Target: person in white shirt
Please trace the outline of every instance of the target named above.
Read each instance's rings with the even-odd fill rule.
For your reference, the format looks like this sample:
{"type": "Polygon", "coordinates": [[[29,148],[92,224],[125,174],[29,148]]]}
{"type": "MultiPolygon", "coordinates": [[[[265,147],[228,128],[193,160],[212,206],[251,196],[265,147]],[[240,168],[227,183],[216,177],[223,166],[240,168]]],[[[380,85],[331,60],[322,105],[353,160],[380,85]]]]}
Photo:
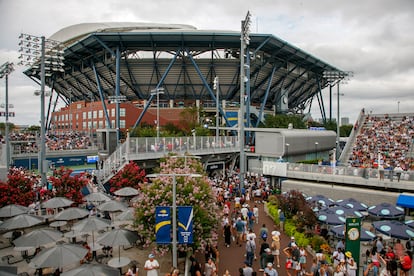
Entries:
{"type": "Polygon", "coordinates": [[[259,216],[259,210],[256,204],[253,208],[253,212],[255,219],[256,224],[260,223],[259,222],[259,218],[258,220],[259,216]]]}
{"type": "Polygon", "coordinates": [[[150,253],[148,257],[149,259],[145,262],[144,269],[145,270],[147,271],[147,276],[158,276],[158,271],[159,267],[160,267],[158,262],[155,258],[154,254],[150,253]]]}

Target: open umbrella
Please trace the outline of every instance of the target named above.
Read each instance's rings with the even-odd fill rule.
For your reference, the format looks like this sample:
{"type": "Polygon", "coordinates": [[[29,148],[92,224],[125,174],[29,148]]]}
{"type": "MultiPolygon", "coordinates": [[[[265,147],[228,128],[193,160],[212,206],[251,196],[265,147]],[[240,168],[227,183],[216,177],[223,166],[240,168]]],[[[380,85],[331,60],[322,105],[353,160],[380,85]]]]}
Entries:
{"type": "Polygon", "coordinates": [[[126,196],[124,197],[130,196],[134,196],[138,195],[139,191],[137,189],[130,187],[124,187],[114,192],[115,195],[120,196],[126,196]]]}
{"type": "Polygon", "coordinates": [[[134,220],[135,216],[135,212],[134,208],[128,208],[115,217],[116,220],[121,221],[125,221],[134,220]]]}
{"type": "Polygon", "coordinates": [[[349,198],[347,199],[335,201],[337,202],[334,204],[341,206],[346,206],[358,211],[366,211],[368,208],[368,206],[363,203],[356,200],[352,198],[349,198]]]}
{"type": "Polygon", "coordinates": [[[95,193],[91,193],[85,196],[84,199],[86,201],[97,203],[99,203],[109,201],[111,200],[111,198],[105,194],[101,192],[93,192],[95,193]]]}
{"type": "Polygon", "coordinates": [[[81,266],[61,274],[63,276],[104,276],[102,275],[109,276],[117,276],[121,275],[119,269],[110,267],[108,265],[98,264],[84,264],[81,266]]]}
{"type": "Polygon", "coordinates": [[[58,231],[45,229],[38,229],[30,232],[20,237],[13,241],[14,245],[17,247],[31,247],[38,248],[43,245],[55,242],[61,239],[62,237],[62,233],[58,231]]]}
{"type": "Polygon", "coordinates": [[[337,214],[333,211],[328,209],[324,209],[324,210],[319,211],[317,215],[318,220],[327,224],[332,225],[340,225],[345,223],[346,221],[345,216],[341,216],[337,214]]]}
{"type": "Polygon", "coordinates": [[[403,216],[404,216],[404,209],[395,205],[394,205],[387,203],[383,203],[376,205],[368,208],[368,212],[370,215],[384,219],[392,219],[399,218],[403,216]]]}
{"type": "Polygon", "coordinates": [[[28,212],[28,208],[21,205],[11,204],[0,208],[0,216],[1,218],[12,217],[18,215],[23,214],[28,212]]]}
{"type": "Polygon", "coordinates": [[[85,217],[89,215],[89,213],[86,209],[82,209],[77,207],[72,207],[64,210],[55,215],[54,218],[56,220],[62,220],[67,221],[81,218],[85,217]]]}
{"type": "Polygon", "coordinates": [[[67,207],[73,204],[74,202],[64,197],[54,197],[42,203],[42,207],[45,208],[55,209],[60,208],[67,207]]]}
{"type": "Polygon", "coordinates": [[[326,207],[329,206],[334,205],[334,201],[333,200],[322,195],[317,195],[315,196],[307,197],[306,200],[308,202],[315,203],[323,207],[326,206],[326,207]]]}
{"type": "Polygon", "coordinates": [[[412,228],[414,228],[414,220],[407,220],[409,221],[405,221],[405,224],[412,228]]]}
{"type": "Polygon", "coordinates": [[[27,214],[21,214],[14,217],[10,218],[6,220],[0,225],[0,229],[10,230],[26,228],[29,227],[43,223],[43,218],[40,217],[27,214]]]}
{"type": "MultiPolygon", "coordinates": [[[[360,242],[361,241],[371,241],[375,239],[376,237],[376,235],[368,230],[364,228],[361,228],[360,242]]],[[[340,238],[344,238],[345,225],[335,225],[337,226],[333,226],[330,230],[336,237],[340,238]]]]}
{"type": "Polygon", "coordinates": [[[122,203],[118,201],[112,200],[103,203],[96,208],[101,211],[106,211],[111,212],[122,211],[128,208],[127,207],[124,203],[122,203]]]}
{"type": "Polygon", "coordinates": [[[133,245],[138,239],[138,237],[137,233],[129,230],[123,229],[116,229],[108,232],[104,234],[98,239],[98,243],[105,246],[116,247],[117,245],[119,250],[119,254],[118,259],[120,259],[120,247],[123,246],[133,245]]]}
{"type": "Polygon", "coordinates": [[[74,230],[82,233],[91,232],[92,232],[92,236],[93,246],[93,248],[95,243],[94,236],[94,231],[96,231],[107,228],[111,225],[111,221],[106,219],[102,219],[97,217],[88,217],[76,223],[72,228],[74,230]]]}
{"type": "Polygon", "coordinates": [[[360,212],[349,207],[343,206],[330,206],[332,207],[327,207],[319,211],[330,210],[332,211],[339,216],[345,217],[349,216],[353,217],[357,217],[362,218],[363,216],[364,215],[360,212]]]}
{"type": "Polygon", "coordinates": [[[389,220],[384,220],[380,221],[376,221],[372,223],[375,229],[383,234],[396,238],[400,239],[407,240],[411,238],[414,238],[414,230],[405,224],[399,221],[389,220]]]}
{"type": "Polygon", "coordinates": [[[70,244],[59,244],[51,248],[43,250],[34,257],[29,264],[32,268],[43,268],[48,267],[61,268],[68,265],[78,262],[84,258],[88,252],[88,250],[80,245],[70,244]]]}

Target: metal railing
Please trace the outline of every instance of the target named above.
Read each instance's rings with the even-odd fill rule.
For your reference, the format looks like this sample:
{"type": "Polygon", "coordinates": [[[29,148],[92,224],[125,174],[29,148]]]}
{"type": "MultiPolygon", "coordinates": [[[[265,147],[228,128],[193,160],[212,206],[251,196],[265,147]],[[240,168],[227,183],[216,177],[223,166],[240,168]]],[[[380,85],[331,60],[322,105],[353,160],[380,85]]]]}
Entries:
{"type": "Polygon", "coordinates": [[[238,136],[220,136],[217,142],[215,136],[193,136],[191,137],[160,137],[159,139],[155,137],[127,137],[126,141],[122,144],[109,156],[100,164],[98,175],[99,175],[99,183],[105,183],[127,164],[131,160],[135,160],[158,159],[170,153],[174,153],[183,154],[188,153],[193,155],[231,152],[235,152],[239,151],[238,136]]]}

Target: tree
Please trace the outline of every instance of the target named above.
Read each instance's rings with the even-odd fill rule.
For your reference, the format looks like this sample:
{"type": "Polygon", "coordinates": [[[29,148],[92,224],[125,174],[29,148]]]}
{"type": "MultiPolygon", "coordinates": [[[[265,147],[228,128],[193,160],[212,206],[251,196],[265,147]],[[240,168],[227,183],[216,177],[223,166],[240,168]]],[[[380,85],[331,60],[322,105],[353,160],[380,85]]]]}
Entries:
{"type": "Polygon", "coordinates": [[[292,124],[294,129],[306,129],[306,125],[304,121],[303,120],[303,116],[301,115],[292,115],[278,114],[274,116],[268,114],[265,118],[264,125],[265,128],[288,128],[289,124],[292,124]]]}
{"type": "Polygon", "coordinates": [[[353,128],[353,125],[344,125],[340,126],[340,137],[349,137],[349,135],[350,135],[353,128]]]}
{"type": "Polygon", "coordinates": [[[73,170],[63,167],[59,167],[61,168],[55,170],[53,175],[49,179],[54,189],[52,195],[54,197],[65,197],[73,201],[78,204],[83,203],[83,196],[81,192],[82,188],[87,185],[88,181],[84,176],[84,174],[77,174],[73,176],[71,175],[73,170]]]}
{"type": "MultiPolygon", "coordinates": [[[[217,227],[219,220],[219,210],[213,193],[211,184],[207,177],[197,178],[186,176],[176,176],[176,198],[177,206],[192,206],[194,215],[193,228],[194,241],[196,248],[203,244],[216,242],[217,238],[217,227]]],[[[150,246],[151,242],[155,240],[155,220],[154,211],[157,206],[172,206],[172,199],[173,177],[172,176],[160,176],[152,181],[152,183],[143,186],[141,197],[139,201],[135,206],[136,210],[136,215],[135,226],[138,232],[144,237],[147,242],[146,246],[150,246]]],[[[194,173],[203,174],[203,165],[197,160],[188,156],[185,158],[167,158],[161,161],[159,171],[160,174],[190,174],[194,173]]],[[[159,246],[158,250],[165,252],[168,248],[164,246],[159,246]]]]}
{"type": "Polygon", "coordinates": [[[199,119],[200,115],[199,115],[202,111],[198,108],[193,106],[191,107],[186,107],[180,114],[180,125],[182,125],[185,132],[187,133],[191,133],[191,130],[196,128],[199,124],[199,119]]]}
{"type": "Polygon", "coordinates": [[[0,207],[2,207],[11,204],[17,204],[27,206],[36,200],[36,193],[39,190],[34,187],[38,182],[35,176],[33,176],[26,170],[19,169],[15,168],[11,168],[9,171],[7,183],[0,182],[0,207]]]}
{"type": "MultiPolygon", "coordinates": [[[[0,131],[3,133],[5,133],[5,128],[6,124],[4,122],[0,122],[0,131]]],[[[14,124],[9,122],[8,124],[9,130],[10,131],[14,130],[15,129],[15,125],[14,124]]]]}
{"type": "Polygon", "coordinates": [[[131,137],[154,137],[157,135],[156,130],[154,127],[144,122],[141,125],[141,126],[133,128],[130,129],[129,133],[131,137]]]}
{"type": "Polygon", "coordinates": [[[167,122],[162,128],[163,135],[161,136],[168,137],[175,137],[184,136],[183,131],[183,130],[174,124],[170,122],[167,122]]]}
{"type": "Polygon", "coordinates": [[[145,171],[141,169],[140,168],[135,162],[131,161],[129,163],[113,177],[111,179],[109,182],[111,186],[110,188],[110,192],[114,192],[124,187],[131,187],[136,189],[140,189],[141,184],[144,182],[145,178],[145,171]]]}
{"type": "Polygon", "coordinates": [[[292,190],[284,194],[277,196],[278,202],[279,207],[283,210],[287,218],[294,218],[297,229],[303,229],[307,227],[311,228],[317,222],[316,217],[312,209],[308,203],[305,199],[302,193],[296,190],[292,190]]]}

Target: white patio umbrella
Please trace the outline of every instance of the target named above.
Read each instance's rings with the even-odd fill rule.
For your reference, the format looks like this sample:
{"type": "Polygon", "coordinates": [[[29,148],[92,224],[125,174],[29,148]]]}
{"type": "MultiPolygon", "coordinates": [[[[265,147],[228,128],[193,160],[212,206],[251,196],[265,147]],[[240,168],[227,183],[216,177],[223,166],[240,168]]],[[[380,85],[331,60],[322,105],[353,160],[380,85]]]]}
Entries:
{"type": "Polygon", "coordinates": [[[118,276],[121,274],[120,273],[119,269],[110,267],[111,266],[100,264],[84,264],[81,266],[61,274],[63,276],[118,276]]]}
{"type": "Polygon", "coordinates": [[[111,221],[109,220],[96,217],[88,217],[76,223],[72,228],[74,230],[83,233],[92,232],[92,236],[93,246],[94,248],[95,242],[94,235],[94,231],[97,231],[111,226],[111,221]]]}
{"type": "Polygon", "coordinates": [[[54,218],[56,220],[62,220],[67,221],[81,218],[85,217],[89,215],[89,213],[86,209],[82,209],[77,207],[72,207],[64,210],[55,215],[54,218]]]}
{"type": "Polygon", "coordinates": [[[20,237],[13,241],[14,245],[17,247],[30,247],[39,248],[40,246],[55,242],[61,239],[62,237],[62,233],[58,231],[45,229],[36,229],[20,237]]]}
{"type": "Polygon", "coordinates": [[[54,197],[42,203],[42,207],[45,208],[55,209],[60,208],[67,207],[73,204],[74,202],[64,197],[54,197]]]}
{"type": "Polygon", "coordinates": [[[12,217],[18,215],[27,213],[29,209],[27,207],[20,205],[15,204],[11,204],[0,208],[0,217],[3,218],[7,218],[12,217]]]}
{"type": "Polygon", "coordinates": [[[87,201],[95,203],[100,203],[108,201],[112,200],[111,199],[111,198],[105,194],[101,192],[94,192],[89,194],[84,197],[84,200],[87,201]]]}
{"type": "Polygon", "coordinates": [[[103,203],[96,208],[101,211],[106,211],[111,212],[122,211],[128,208],[127,207],[124,203],[122,203],[118,201],[112,200],[103,203]]]}
{"type": "Polygon", "coordinates": [[[58,245],[40,252],[33,258],[29,264],[30,267],[38,269],[39,268],[51,267],[60,269],[68,265],[78,262],[84,258],[88,252],[88,250],[80,245],[70,244],[58,244],[58,245]]]}
{"type": "Polygon", "coordinates": [[[10,230],[19,229],[25,228],[37,225],[43,223],[43,218],[41,217],[31,215],[27,214],[21,214],[6,220],[0,225],[0,229],[10,230]]]}
{"type": "Polygon", "coordinates": [[[120,247],[123,246],[133,245],[138,239],[138,235],[134,232],[129,230],[123,229],[115,229],[103,234],[98,240],[98,243],[105,246],[109,246],[113,247],[118,246],[119,251],[118,258],[119,260],[120,258],[120,247]]]}
{"type": "Polygon", "coordinates": [[[126,196],[124,197],[132,196],[130,197],[138,195],[139,191],[137,189],[130,187],[124,187],[114,192],[115,195],[120,196],[126,196]]]}
{"type": "Polygon", "coordinates": [[[134,208],[128,208],[114,218],[119,221],[127,221],[134,220],[135,216],[135,212],[134,208]]]}

